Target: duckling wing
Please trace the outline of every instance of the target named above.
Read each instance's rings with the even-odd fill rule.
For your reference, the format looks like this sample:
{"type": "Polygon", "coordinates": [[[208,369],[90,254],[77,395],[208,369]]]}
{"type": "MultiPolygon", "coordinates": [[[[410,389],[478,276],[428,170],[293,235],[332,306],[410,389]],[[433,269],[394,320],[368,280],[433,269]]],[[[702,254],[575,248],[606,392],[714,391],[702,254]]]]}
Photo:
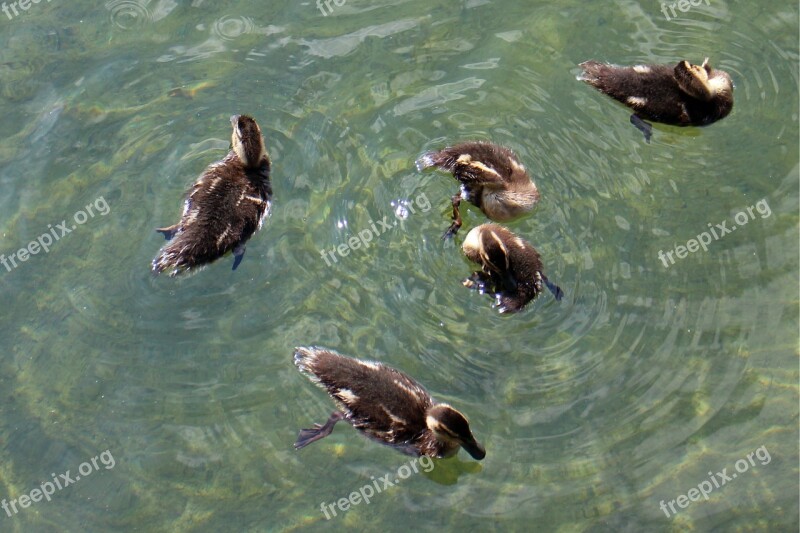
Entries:
{"type": "Polygon", "coordinates": [[[430,166],[435,166],[452,172],[455,178],[466,185],[478,185],[503,187],[516,167],[524,170],[511,151],[501,146],[485,142],[468,142],[458,144],[440,151],[427,154],[418,162],[418,167],[424,168],[430,166]]]}
{"type": "Polygon", "coordinates": [[[481,262],[486,270],[504,277],[508,272],[510,268],[510,253],[504,238],[506,234],[499,230],[498,226],[490,226],[487,231],[481,233],[481,238],[482,242],[479,251],[481,262]]]}

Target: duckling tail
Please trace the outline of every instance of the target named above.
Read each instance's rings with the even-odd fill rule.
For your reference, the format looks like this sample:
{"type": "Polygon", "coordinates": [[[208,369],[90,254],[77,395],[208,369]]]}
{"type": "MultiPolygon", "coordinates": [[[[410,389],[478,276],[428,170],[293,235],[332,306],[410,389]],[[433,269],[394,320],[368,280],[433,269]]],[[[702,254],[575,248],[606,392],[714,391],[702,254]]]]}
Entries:
{"type": "Polygon", "coordinates": [[[596,86],[600,81],[603,76],[605,71],[609,68],[608,65],[592,60],[583,62],[579,66],[583,69],[583,73],[576,78],[580,81],[583,81],[596,86]]]}
{"type": "Polygon", "coordinates": [[[436,155],[438,155],[434,152],[428,152],[419,158],[416,162],[416,167],[418,171],[422,171],[433,166],[437,166],[436,155]]]}
{"type": "Polygon", "coordinates": [[[503,314],[508,313],[515,313],[519,312],[523,309],[530,299],[520,294],[509,295],[507,294],[499,294],[495,297],[497,298],[499,312],[503,314]]]}

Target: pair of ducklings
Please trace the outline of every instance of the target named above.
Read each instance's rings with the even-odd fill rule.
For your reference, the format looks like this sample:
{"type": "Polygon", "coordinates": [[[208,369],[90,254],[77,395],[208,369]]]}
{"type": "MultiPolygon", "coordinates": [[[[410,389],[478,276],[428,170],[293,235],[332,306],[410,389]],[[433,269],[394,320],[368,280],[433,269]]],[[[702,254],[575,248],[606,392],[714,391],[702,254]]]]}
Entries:
{"type": "MultiPolygon", "coordinates": [[[[419,170],[434,167],[450,171],[460,184],[460,191],[452,197],[453,222],[444,235],[445,239],[454,236],[462,225],[459,207],[463,199],[478,207],[488,218],[497,221],[507,221],[531,211],[540,198],[537,187],[522,164],[511,150],[491,143],[481,142],[465,142],[439,151],[425,154],[416,162],[419,170]]],[[[489,223],[473,228],[462,243],[462,250],[468,259],[481,266],[481,270],[473,273],[471,277],[464,281],[464,285],[495,297],[500,312],[519,312],[541,292],[544,283],[559,301],[564,292],[544,275],[540,254],[532,245],[499,224],[489,223]]]]}
{"type": "MultiPolygon", "coordinates": [[[[316,347],[296,349],[294,359],[298,368],[327,391],[339,407],[325,424],[301,431],[294,448],[299,449],[330,434],[338,420],[346,420],[356,429],[371,438],[411,455],[435,457],[451,457],[463,446],[474,458],[480,460],[485,457],[485,449],[475,439],[463,414],[447,404],[436,402],[422,386],[406,374],[379,363],[358,360],[316,347]]],[[[172,226],[156,229],[169,240],[151,264],[155,274],[167,271],[173,276],[196,270],[233,251],[234,271],[242,260],[246,242],[261,226],[271,207],[270,161],[260,129],[252,116],[236,115],[230,118],[233,129],[230,151],[223,160],[209,166],[188,191],[180,221],[172,226]]]]}
{"type": "MultiPolygon", "coordinates": [[[[296,348],[294,360],[299,369],[327,391],[338,406],[326,423],[300,432],[294,448],[299,449],[330,434],[338,421],[345,420],[367,437],[412,455],[449,458],[462,447],[475,459],[484,459],[486,451],[473,435],[466,417],[450,405],[435,402],[423,387],[407,375],[380,363],[353,359],[322,348],[296,348]]],[[[223,160],[208,167],[187,193],[182,217],[176,225],[158,229],[170,241],[153,261],[154,272],[170,271],[172,276],[201,267],[233,251],[235,269],[241,261],[247,241],[261,226],[271,207],[270,162],[260,129],[251,116],[233,116],[232,150],[223,160]]],[[[583,80],[635,110],[631,122],[642,130],[648,143],[651,129],[644,119],[678,125],[707,125],[728,115],[732,107],[732,83],[728,74],[711,68],[707,60],[700,67],[683,61],[672,69],[662,65],[618,67],[590,61],[582,64],[583,80]]],[[[506,220],[531,210],[540,194],[516,157],[507,149],[487,143],[467,143],[423,156],[420,167],[436,166],[452,171],[463,188],[453,199],[453,222],[446,235],[454,235],[461,225],[459,205],[464,198],[495,220],[506,220]]],[[[468,258],[484,266],[467,283],[482,286],[490,284],[507,310],[520,309],[540,291],[542,282],[559,298],[562,291],[543,276],[540,257],[533,247],[500,225],[486,224],[471,230],[462,246],[468,258]]]]}

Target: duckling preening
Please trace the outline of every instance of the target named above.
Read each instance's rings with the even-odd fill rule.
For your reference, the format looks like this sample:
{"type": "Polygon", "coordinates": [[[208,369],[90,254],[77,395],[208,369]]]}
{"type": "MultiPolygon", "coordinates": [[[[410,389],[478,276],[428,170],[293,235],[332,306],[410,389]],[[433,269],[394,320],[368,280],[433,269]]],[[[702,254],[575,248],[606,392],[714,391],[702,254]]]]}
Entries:
{"type": "Polygon", "coordinates": [[[462,246],[465,256],[472,261],[481,265],[482,269],[473,273],[471,277],[464,281],[464,285],[495,296],[501,313],[509,312],[514,313],[520,311],[542,291],[542,283],[551,291],[557,300],[561,300],[564,292],[543,274],[543,267],[539,253],[533,246],[504,227],[496,224],[484,224],[470,230],[462,246]]]}
{"type": "Polygon", "coordinates": [[[427,153],[417,160],[416,164],[419,171],[433,166],[451,172],[461,185],[460,191],[452,197],[453,215],[453,222],[444,235],[445,239],[454,236],[463,223],[459,211],[460,202],[465,199],[482,210],[487,217],[495,221],[508,221],[532,210],[539,198],[538,190],[525,168],[510,149],[491,143],[472,141],[462,143],[437,151],[427,153]]]}
{"type": "Polygon", "coordinates": [[[199,268],[216,260],[229,252],[234,252],[233,271],[237,268],[243,258],[246,243],[261,226],[270,212],[272,193],[270,178],[271,164],[260,128],[253,118],[245,115],[233,115],[231,119],[232,128],[231,149],[225,158],[208,166],[187,193],[180,221],[172,226],[156,229],[170,242],[163,247],[152,263],[152,269],[157,274],[167,270],[174,276],[199,268]]]}
{"type": "Polygon", "coordinates": [[[449,405],[435,402],[422,386],[406,374],[380,363],[355,359],[322,348],[301,346],[294,351],[294,364],[314,382],[327,391],[338,407],[325,424],[315,424],[314,428],[301,430],[294,446],[297,450],[329,435],[338,421],[345,420],[357,430],[371,439],[410,455],[442,458],[455,455],[462,446],[474,459],[481,460],[485,457],[485,449],[476,440],[464,415],[449,405]]]}
{"type": "Polygon", "coordinates": [[[712,68],[707,57],[701,65],[693,65],[684,59],[675,65],[639,65],[627,67],[605,64],[592,60],[579,64],[584,73],[578,78],[634,110],[630,120],[644,135],[645,141],[649,143],[653,127],[644,120],[680,126],[705,126],[726,117],[733,108],[733,82],[727,72],[712,68]]]}

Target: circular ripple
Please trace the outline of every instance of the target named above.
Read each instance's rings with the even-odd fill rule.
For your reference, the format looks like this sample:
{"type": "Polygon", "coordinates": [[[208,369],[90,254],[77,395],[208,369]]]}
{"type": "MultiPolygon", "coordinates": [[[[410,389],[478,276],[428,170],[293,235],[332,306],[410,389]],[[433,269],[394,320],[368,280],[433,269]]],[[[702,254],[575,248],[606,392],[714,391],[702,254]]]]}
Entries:
{"type": "Polygon", "coordinates": [[[146,6],[143,2],[134,0],[115,0],[106,4],[106,8],[111,12],[111,20],[119,28],[126,30],[142,26],[143,24],[152,20],[151,15],[146,6]]]}
{"type": "Polygon", "coordinates": [[[212,33],[216,36],[226,41],[234,40],[244,34],[252,33],[255,27],[254,22],[250,18],[241,16],[237,17],[226,16],[214,21],[212,28],[212,33]]]}

